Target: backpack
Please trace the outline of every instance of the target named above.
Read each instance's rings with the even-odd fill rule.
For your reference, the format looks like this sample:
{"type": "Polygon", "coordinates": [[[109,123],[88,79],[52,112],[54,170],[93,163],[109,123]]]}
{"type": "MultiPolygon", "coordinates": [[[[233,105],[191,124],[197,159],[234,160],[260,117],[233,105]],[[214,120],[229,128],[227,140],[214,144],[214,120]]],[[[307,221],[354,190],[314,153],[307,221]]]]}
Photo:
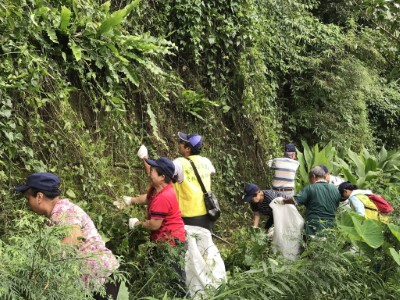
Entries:
{"type": "Polygon", "coordinates": [[[390,213],[394,211],[393,207],[380,195],[376,194],[371,194],[367,196],[369,197],[369,199],[375,204],[379,212],[386,214],[390,213]]]}

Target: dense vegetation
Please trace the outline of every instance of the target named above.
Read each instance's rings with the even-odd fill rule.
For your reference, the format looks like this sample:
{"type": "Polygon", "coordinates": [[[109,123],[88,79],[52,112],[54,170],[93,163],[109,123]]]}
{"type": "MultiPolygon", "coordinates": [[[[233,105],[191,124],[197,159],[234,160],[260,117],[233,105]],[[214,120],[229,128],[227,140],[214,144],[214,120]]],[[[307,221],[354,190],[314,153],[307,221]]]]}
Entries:
{"type": "MultiPolygon", "coordinates": [[[[301,259],[291,265],[270,253],[268,240],[263,233],[246,229],[250,214],[241,204],[240,195],[244,182],[255,181],[265,188],[271,177],[265,162],[281,153],[282,144],[289,141],[296,143],[304,156],[303,171],[299,173],[299,188],[305,184],[304,174],[313,164],[322,162],[352,181],[382,193],[400,210],[398,183],[400,91],[399,83],[400,15],[398,2],[393,0],[320,1],[314,0],[276,1],[243,0],[221,1],[191,0],[113,1],[75,0],[3,0],[0,4],[0,207],[0,255],[2,261],[0,295],[15,299],[59,299],[56,291],[63,293],[64,299],[82,299],[87,292],[83,287],[72,289],[80,269],[72,260],[53,265],[53,255],[40,245],[48,245],[57,256],[57,241],[61,233],[43,227],[40,219],[26,211],[26,203],[11,191],[27,174],[37,171],[51,171],[62,177],[64,194],[88,211],[112,249],[124,259],[132,297],[173,297],[168,287],[168,270],[149,268],[143,242],[146,238],[142,232],[128,232],[127,219],[132,214],[143,216],[144,211],[135,207],[128,211],[118,211],[111,206],[112,201],[125,194],[138,194],[145,191],[148,182],[136,153],[141,143],[146,143],[153,157],[164,155],[172,158],[176,156],[177,131],[198,132],[205,136],[204,154],[212,160],[217,169],[213,188],[219,196],[225,213],[214,230],[235,245],[227,248],[220,244],[230,275],[230,281],[218,291],[210,291],[210,298],[291,298],[300,299],[399,298],[398,240],[397,229],[385,227],[385,252],[373,247],[363,255],[349,255],[349,234],[336,229],[325,245],[309,244],[301,259]],[[325,146],[324,155],[320,155],[317,144],[325,146]],[[243,234],[252,238],[243,243],[243,234]],[[27,255],[29,249],[39,249],[27,255]]],[[[357,226],[344,216],[344,227],[357,226]]],[[[391,222],[399,223],[396,213],[391,222]]]]}

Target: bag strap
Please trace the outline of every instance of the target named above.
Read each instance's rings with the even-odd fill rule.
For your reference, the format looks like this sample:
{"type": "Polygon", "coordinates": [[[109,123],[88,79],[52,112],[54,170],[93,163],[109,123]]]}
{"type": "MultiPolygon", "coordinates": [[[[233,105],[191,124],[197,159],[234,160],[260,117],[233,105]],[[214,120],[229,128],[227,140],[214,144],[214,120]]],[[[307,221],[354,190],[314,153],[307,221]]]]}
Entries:
{"type": "Polygon", "coordinates": [[[205,187],[198,172],[196,167],[194,163],[190,158],[185,158],[189,160],[190,164],[191,164],[197,179],[199,183],[204,194],[208,193],[207,192],[205,187]]]}

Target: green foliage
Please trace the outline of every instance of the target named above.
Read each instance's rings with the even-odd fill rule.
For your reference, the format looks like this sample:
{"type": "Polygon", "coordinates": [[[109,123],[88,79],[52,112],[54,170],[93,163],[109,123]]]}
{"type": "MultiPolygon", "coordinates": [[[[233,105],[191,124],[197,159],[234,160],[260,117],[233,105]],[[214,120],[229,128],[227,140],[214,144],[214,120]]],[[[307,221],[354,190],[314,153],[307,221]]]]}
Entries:
{"type": "Polygon", "coordinates": [[[302,141],[303,153],[297,150],[297,155],[300,166],[299,167],[296,180],[296,190],[300,190],[304,187],[309,184],[309,173],[313,167],[321,165],[326,165],[331,174],[337,174],[337,170],[335,168],[334,162],[336,158],[336,149],[332,146],[332,142],[330,142],[324,147],[320,151],[318,143],[311,149],[306,141],[302,141]]]}
{"type": "Polygon", "coordinates": [[[257,266],[260,262],[266,260],[271,253],[270,253],[269,249],[270,241],[268,240],[266,232],[260,228],[242,228],[239,230],[235,231],[232,238],[235,243],[234,247],[230,248],[228,252],[223,255],[227,257],[224,259],[225,265],[227,270],[240,272],[240,270],[247,270],[251,267],[257,266]],[[243,236],[247,236],[247,238],[243,240],[243,236]]]}
{"type": "MultiPolygon", "coordinates": [[[[399,94],[399,51],[396,40],[398,18],[395,1],[272,1],[236,0],[228,1],[176,0],[133,1],[125,0],[100,2],[91,0],[37,1],[3,0],[0,4],[0,213],[2,247],[14,250],[16,245],[5,239],[13,234],[20,237],[13,227],[23,203],[15,200],[10,191],[26,174],[38,171],[55,171],[62,179],[62,189],[89,213],[115,253],[123,255],[126,261],[125,269],[132,275],[131,297],[166,298],[174,297],[169,288],[171,270],[162,266],[150,267],[143,244],[148,238],[146,232],[128,232],[127,219],[131,216],[146,216],[142,207],[121,211],[110,208],[112,201],[124,194],[137,194],[146,191],[148,181],[135,152],[140,144],[145,143],[153,156],[175,156],[177,130],[198,132],[205,136],[204,154],[212,160],[217,170],[213,183],[225,212],[215,229],[227,236],[236,231],[237,246],[229,250],[226,263],[233,275],[229,283],[216,293],[218,298],[263,298],[267,297],[307,299],[396,297],[398,274],[392,269],[393,277],[371,283],[370,278],[376,278],[367,259],[348,256],[339,251],[343,245],[321,244],[327,249],[311,244],[309,254],[316,250],[314,258],[291,265],[270,258],[269,245],[264,233],[235,229],[244,222],[243,214],[237,208],[244,182],[253,181],[267,187],[269,181],[265,163],[280,152],[282,142],[290,140],[296,142],[305,141],[310,145],[328,145],[320,151],[318,146],[304,150],[304,168],[300,171],[303,184],[309,180],[304,175],[313,164],[325,164],[336,172],[340,166],[345,174],[360,176],[362,183],[383,192],[397,205],[400,193],[394,183],[398,181],[396,154],[389,151],[384,159],[362,155],[361,165],[353,161],[356,155],[336,166],[334,149],[358,151],[365,148],[373,154],[374,144],[385,145],[386,149],[396,149],[400,144],[398,136],[399,94]],[[249,245],[245,245],[244,235],[251,236],[249,245]],[[235,269],[249,271],[242,274],[235,269]]],[[[72,297],[81,291],[61,286],[72,297]]],[[[77,274],[66,271],[66,285],[77,274]]],[[[389,251],[395,260],[398,248],[389,251]]],[[[51,269],[60,280],[59,270],[51,269]]],[[[44,281],[38,283],[37,288],[46,286],[44,281]]],[[[15,284],[4,281],[5,287],[15,284]]],[[[54,289],[50,280],[48,290],[54,289]]]]}
{"type": "Polygon", "coordinates": [[[356,250],[370,259],[373,267],[381,272],[383,278],[396,271],[396,267],[393,266],[393,261],[397,263],[398,261],[397,249],[399,249],[400,243],[400,237],[399,226],[389,223],[387,225],[375,220],[366,219],[352,212],[345,212],[339,216],[338,228],[350,242],[354,245],[356,250]]]}
{"type": "Polygon", "coordinates": [[[348,164],[344,159],[338,158],[338,165],[340,168],[341,173],[343,173],[346,179],[361,188],[366,187],[372,188],[373,187],[387,187],[390,183],[398,182],[399,178],[400,154],[399,152],[394,150],[388,152],[383,146],[380,151],[376,156],[370,153],[367,149],[363,148],[358,155],[350,149],[347,151],[348,159],[348,164]]]}
{"type": "Polygon", "coordinates": [[[49,227],[43,224],[45,218],[39,218],[35,215],[29,214],[19,210],[18,215],[18,219],[14,224],[15,233],[5,241],[0,241],[0,255],[2,263],[0,269],[0,297],[3,299],[60,299],[60,294],[62,294],[64,299],[91,299],[92,290],[84,285],[80,278],[85,274],[84,262],[85,256],[81,254],[74,248],[61,244],[61,240],[65,235],[68,229],[58,226],[49,227]]]}

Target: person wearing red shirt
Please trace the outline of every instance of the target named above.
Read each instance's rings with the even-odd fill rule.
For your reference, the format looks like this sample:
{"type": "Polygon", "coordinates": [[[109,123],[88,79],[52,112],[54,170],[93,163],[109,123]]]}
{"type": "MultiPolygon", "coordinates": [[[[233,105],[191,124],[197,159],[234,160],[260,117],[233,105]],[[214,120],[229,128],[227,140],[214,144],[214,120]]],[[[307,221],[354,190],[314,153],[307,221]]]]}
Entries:
{"type": "Polygon", "coordinates": [[[143,227],[148,229],[152,232],[150,237],[151,241],[168,241],[173,247],[177,241],[185,242],[185,232],[184,225],[175,192],[172,185],[174,175],[175,167],[172,161],[164,157],[162,157],[156,160],[146,159],[146,162],[151,166],[150,171],[150,176],[151,186],[146,194],[135,197],[131,197],[130,204],[136,203],[137,204],[147,205],[147,221],[141,222],[136,218],[129,219],[129,227],[133,228],[139,224],[143,227]]]}

